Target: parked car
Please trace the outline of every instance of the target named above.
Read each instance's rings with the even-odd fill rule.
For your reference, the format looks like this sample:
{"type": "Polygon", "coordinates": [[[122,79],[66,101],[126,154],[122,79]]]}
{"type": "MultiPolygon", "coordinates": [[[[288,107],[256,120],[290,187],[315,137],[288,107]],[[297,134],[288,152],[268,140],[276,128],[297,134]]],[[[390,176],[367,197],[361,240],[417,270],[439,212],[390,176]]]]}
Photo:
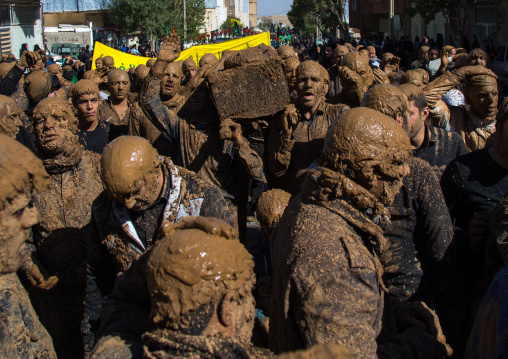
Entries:
{"type": "Polygon", "coordinates": [[[73,59],[77,59],[79,55],[79,49],[83,48],[84,47],[80,44],[74,43],[56,43],[58,44],[53,44],[51,47],[51,53],[53,53],[62,56],[68,55],[70,54],[71,55],[73,59]]]}

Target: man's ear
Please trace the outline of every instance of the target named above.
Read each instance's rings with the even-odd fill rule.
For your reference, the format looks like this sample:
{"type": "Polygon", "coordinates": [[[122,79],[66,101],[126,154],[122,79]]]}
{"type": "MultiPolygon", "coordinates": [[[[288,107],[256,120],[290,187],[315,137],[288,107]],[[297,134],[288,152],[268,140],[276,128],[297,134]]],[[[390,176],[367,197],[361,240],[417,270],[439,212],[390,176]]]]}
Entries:
{"type": "Polygon", "coordinates": [[[229,327],[233,325],[233,312],[236,308],[236,301],[238,296],[236,292],[232,291],[228,291],[223,297],[218,307],[218,318],[221,324],[225,326],[225,327],[229,327]]]}
{"type": "Polygon", "coordinates": [[[402,128],[404,125],[404,119],[401,113],[397,113],[396,117],[396,121],[402,128]]]}
{"type": "Polygon", "coordinates": [[[422,112],[421,116],[423,121],[425,121],[428,117],[430,113],[429,107],[425,107],[422,111],[422,112]]]}

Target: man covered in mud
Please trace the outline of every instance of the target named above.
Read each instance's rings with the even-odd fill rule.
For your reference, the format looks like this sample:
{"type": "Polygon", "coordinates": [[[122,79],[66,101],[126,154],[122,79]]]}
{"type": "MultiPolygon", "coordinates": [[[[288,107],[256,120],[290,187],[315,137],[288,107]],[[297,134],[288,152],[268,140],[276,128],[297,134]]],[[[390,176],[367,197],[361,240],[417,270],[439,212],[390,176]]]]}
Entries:
{"type": "MultiPolygon", "coordinates": [[[[382,224],[385,236],[390,242],[392,249],[391,255],[384,258],[385,272],[384,277],[389,291],[398,301],[417,300],[423,300],[433,308],[435,301],[435,275],[440,271],[440,267],[453,236],[452,223],[439,185],[439,181],[429,163],[412,156],[407,162],[409,173],[403,180],[403,184],[393,203],[387,207],[391,215],[391,222],[382,224]]],[[[411,140],[415,126],[412,121],[409,102],[403,92],[398,88],[392,85],[376,85],[365,94],[362,105],[381,112],[391,118],[401,126],[411,140]]],[[[446,282],[452,280],[448,277],[441,275],[437,277],[446,282]]]]}
{"type": "Polygon", "coordinates": [[[147,140],[136,136],[121,136],[107,145],[102,154],[101,167],[102,178],[107,191],[94,203],[93,215],[96,237],[93,241],[88,260],[88,272],[85,322],[89,321],[86,330],[96,330],[93,326],[98,319],[101,301],[104,296],[109,295],[113,287],[117,273],[125,271],[131,262],[147,249],[153,245],[157,239],[157,230],[163,221],[176,222],[189,215],[215,217],[233,225],[233,220],[219,189],[212,185],[197,178],[195,174],[180,167],[175,166],[169,158],[160,156],[147,140]]]}
{"type": "Polygon", "coordinates": [[[197,66],[193,58],[189,57],[189,58],[185,59],[182,64],[182,71],[184,76],[184,80],[181,85],[186,85],[196,74],[198,70],[197,66]]]}
{"type": "Polygon", "coordinates": [[[349,49],[345,46],[341,45],[337,45],[334,51],[332,61],[333,65],[327,69],[329,75],[330,81],[330,86],[327,95],[327,99],[333,98],[335,96],[340,92],[342,88],[340,84],[340,79],[338,76],[338,68],[341,64],[342,59],[348,52],[349,54],[349,49]]]}
{"type": "Polygon", "coordinates": [[[120,130],[117,126],[109,122],[105,122],[100,116],[99,107],[101,102],[100,93],[97,85],[94,81],[88,80],[81,80],[73,85],[69,94],[78,115],[78,134],[80,143],[87,150],[99,154],[101,154],[106,145],[119,134],[120,130]]]}
{"type": "Polygon", "coordinates": [[[294,195],[298,193],[305,177],[307,168],[319,157],[322,149],[327,129],[335,118],[347,108],[347,106],[329,104],[325,102],[325,96],[328,90],[329,82],[328,74],[324,68],[315,61],[305,61],[299,65],[296,71],[295,87],[297,94],[296,105],[289,104],[279,117],[274,118],[271,125],[266,146],[265,155],[267,174],[267,178],[271,187],[280,188],[294,195]]]}
{"type": "Polygon", "coordinates": [[[144,89],[140,94],[139,103],[144,112],[150,117],[150,121],[160,129],[163,138],[166,151],[176,164],[196,173],[198,177],[219,187],[230,207],[232,213],[236,213],[236,207],[240,206],[239,199],[242,181],[254,180],[263,181],[263,164],[261,158],[251,147],[247,139],[242,136],[242,130],[240,124],[228,119],[221,120],[211,97],[211,93],[205,78],[195,82],[197,86],[188,100],[177,116],[163,105],[160,96],[160,90],[161,82],[164,77],[164,72],[170,62],[174,61],[180,54],[179,39],[175,34],[166,38],[159,51],[157,61],[151,69],[151,73],[144,89]]]}
{"type": "Polygon", "coordinates": [[[118,127],[122,133],[126,133],[128,128],[131,109],[133,104],[129,102],[130,86],[130,79],[128,74],[126,71],[119,69],[115,69],[108,73],[107,87],[108,85],[109,96],[107,100],[101,102],[98,110],[99,116],[102,120],[118,127]]]}
{"type": "MultiPolygon", "coordinates": [[[[389,328],[388,323],[382,322],[383,311],[382,268],[380,261],[387,251],[387,243],[379,224],[388,222],[390,217],[387,209],[402,185],[402,179],[409,169],[405,164],[411,153],[409,139],[400,126],[387,116],[368,108],[355,108],[345,112],[333,122],[326,136],[324,148],[317,167],[309,170],[300,194],[291,201],[272,237],[272,263],[274,272],[270,322],[270,347],[277,353],[306,348],[318,343],[334,342],[344,345],[355,358],[394,357],[444,358],[444,345],[420,327],[400,323],[397,335],[390,334],[387,338],[397,345],[385,341],[375,342],[383,326],[385,333],[389,328]]],[[[411,303],[410,308],[425,308],[423,304],[411,303]]],[[[403,304],[394,313],[403,314],[403,304]]]]}
{"type": "MultiPolygon", "coordinates": [[[[135,103],[129,124],[128,135],[139,136],[147,139],[157,150],[161,155],[168,156],[173,156],[173,146],[168,144],[168,137],[171,137],[166,128],[166,124],[160,119],[153,116],[147,117],[145,113],[140,109],[139,103],[135,103]]],[[[182,74],[182,70],[178,64],[174,62],[168,62],[160,82],[160,100],[165,107],[174,112],[174,117],[181,108],[187,99],[179,93],[182,74]]]]}
{"type": "Polygon", "coordinates": [[[337,93],[334,97],[330,99],[330,102],[336,104],[345,104],[351,107],[355,107],[359,106],[364,94],[372,85],[374,81],[374,75],[369,63],[369,58],[357,52],[347,53],[342,59],[341,64],[337,69],[342,88],[341,92],[337,93]]]}
{"type": "Polygon", "coordinates": [[[24,125],[20,117],[23,113],[15,103],[13,99],[4,95],[0,95],[0,133],[8,136],[15,139],[19,132],[19,128],[24,125]]]}
{"type": "Polygon", "coordinates": [[[31,284],[35,287],[37,300],[39,301],[41,320],[54,340],[55,350],[60,358],[75,358],[83,355],[80,325],[82,319],[85,282],[85,262],[89,245],[93,232],[90,225],[92,203],[103,190],[99,169],[99,155],[83,150],[77,138],[78,122],[74,116],[72,106],[66,101],[56,98],[47,98],[39,103],[34,112],[34,124],[39,154],[50,177],[48,191],[34,195],[33,202],[41,214],[41,222],[33,228],[33,239],[27,244],[28,250],[23,268],[31,284]]]}
{"type": "MultiPolygon", "coordinates": [[[[94,359],[138,357],[151,358],[274,358],[273,354],[265,349],[253,347],[250,342],[254,321],[254,305],[251,291],[254,284],[253,263],[250,255],[238,240],[236,230],[213,218],[197,217],[188,217],[176,224],[164,223],[158,243],[133,263],[129,269],[119,277],[113,293],[105,302],[104,319],[99,340],[92,356],[94,359]]],[[[283,358],[350,358],[348,351],[341,346],[329,344],[313,348],[309,356],[297,356],[303,352],[289,354],[283,358]]]]}
{"type": "Polygon", "coordinates": [[[39,212],[32,204],[32,193],[34,189],[40,192],[45,190],[50,180],[40,160],[26,148],[11,138],[0,134],[0,282],[0,351],[2,358],[11,359],[17,358],[24,359],[38,358],[45,359],[56,359],[51,338],[46,330],[39,321],[27,293],[21,284],[16,273],[22,264],[22,252],[31,227],[39,221],[39,212]]]}

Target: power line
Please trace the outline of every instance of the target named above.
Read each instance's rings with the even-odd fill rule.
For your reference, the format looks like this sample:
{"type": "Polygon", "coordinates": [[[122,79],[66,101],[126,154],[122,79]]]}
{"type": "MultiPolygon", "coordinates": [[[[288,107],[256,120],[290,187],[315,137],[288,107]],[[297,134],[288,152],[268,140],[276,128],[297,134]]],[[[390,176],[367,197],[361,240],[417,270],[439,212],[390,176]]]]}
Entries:
{"type": "Polygon", "coordinates": [[[274,13],[270,14],[258,15],[258,17],[270,16],[274,15],[287,14],[287,12],[289,12],[289,10],[287,11],[281,11],[283,12],[274,13]]]}

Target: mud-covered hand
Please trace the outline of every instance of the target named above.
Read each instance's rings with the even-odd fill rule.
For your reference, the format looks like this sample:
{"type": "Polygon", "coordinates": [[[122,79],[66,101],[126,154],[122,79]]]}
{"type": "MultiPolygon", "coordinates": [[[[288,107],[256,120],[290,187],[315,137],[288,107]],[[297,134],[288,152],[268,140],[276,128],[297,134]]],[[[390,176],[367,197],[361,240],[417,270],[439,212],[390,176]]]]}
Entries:
{"type": "Polygon", "coordinates": [[[373,69],[374,81],[375,84],[390,84],[390,81],[386,73],[382,70],[378,68],[374,68],[376,69],[373,69]]]}
{"type": "Polygon", "coordinates": [[[339,77],[344,89],[348,91],[355,91],[360,90],[363,86],[363,80],[361,76],[357,73],[348,67],[344,66],[338,66],[338,73],[339,77]]]}
{"type": "Polygon", "coordinates": [[[487,233],[487,223],[488,219],[487,215],[485,215],[475,212],[473,216],[468,223],[469,227],[468,228],[468,232],[470,240],[469,244],[470,244],[471,249],[475,250],[477,249],[481,249],[485,241],[487,233]]]}
{"type": "Polygon", "coordinates": [[[460,67],[460,68],[453,71],[453,74],[458,77],[460,81],[464,80],[466,77],[476,75],[489,75],[495,77],[497,80],[497,76],[490,70],[482,66],[470,65],[471,66],[466,66],[460,67]]]}
{"type": "Polygon", "coordinates": [[[34,286],[41,289],[48,290],[52,289],[58,283],[59,279],[56,275],[49,276],[46,270],[43,265],[36,261],[27,264],[23,268],[30,283],[34,286]]]}
{"type": "Polygon", "coordinates": [[[297,110],[294,105],[290,104],[284,110],[280,118],[281,119],[282,131],[281,136],[283,140],[288,140],[292,138],[293,131],[299,120],[299,115],[297,110]]]}
{"type": "Polygon", "coordinates": [[[211,235],[215,235],[229,239],[238,239],[238,231],[223,221],[212,217],[205,217],[187,216],[175,223],[168,221],[164,221],[159,229],[158,235],[158,239],[161,239],[170,235],[179,230],[197,228],[211,235]]]}
{"type": "Polygon", "coordinates": [[[424,330],[428,333],[436,338],[436,340],[442,344],[446,350],[446,355],[450,356],[453,352],[452,348],[447,344],[445,336],[440,325],[439,319],[435,312],[428,307],[424,302],[410,302],[408,303],[404,303],[397,305],[394,312],[398,331],[401,332],[411,328],[419,328],[424,330]]]}
{"type": "Polygon", "coordinates": [[[179,57],[181,50],[180,45],[181,41],[179,36],[175,32],[170,35],[165,37],[157,55],[157,59],[162,61],[169,62],[175,61],[179,57]]]}
{"type": "Polygon", "coordinates": [[[241,125],[237,123],[230,119],[225,119],[227,120],[222,121],[220,125],[219,133],[222,140],[228,140],[232,141],[234,146],[237,147],[244,143],[244,138],[243,140],[241,125]]]}
{"type": "Polygon", "coordinates": [[[448,52],[445,47],[443,47],[440,52],[440,54],[441,64],[440,69],[446,68],[447,65],[448,67],[449,61],[449,56],[448,52]]]}

